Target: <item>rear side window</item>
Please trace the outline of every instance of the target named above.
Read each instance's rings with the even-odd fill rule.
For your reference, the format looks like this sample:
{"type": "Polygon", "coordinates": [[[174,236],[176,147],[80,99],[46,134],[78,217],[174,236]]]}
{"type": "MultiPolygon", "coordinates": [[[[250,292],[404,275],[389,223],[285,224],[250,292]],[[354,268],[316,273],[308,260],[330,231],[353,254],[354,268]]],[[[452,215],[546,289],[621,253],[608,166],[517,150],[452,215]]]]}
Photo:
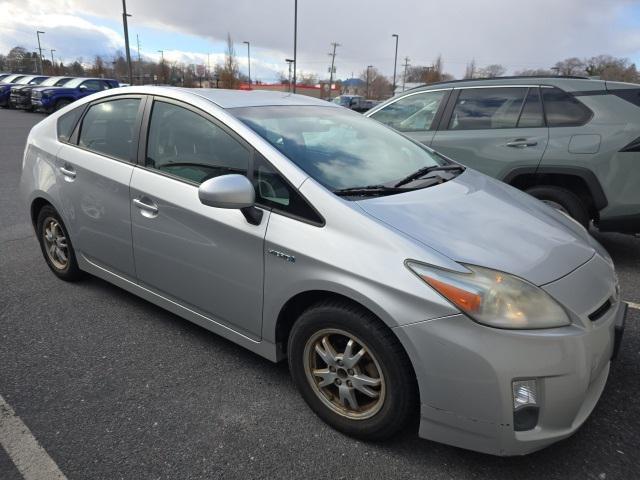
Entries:
{"type": "Polygon", "coordinates": [[[580,126],[585,124],[592,118],[593,112],[571,95],[555,87],[553,88],[542,88],[542,96],[547,123],[549,127],[559,127],[580,126]]]}
{"type": "Polygon", "coordinates": [[[449,125],[449,130],[467,130],[513,128],[517,126],[518,121],[528,89],[519,88],[474,88],[461,90],[454,109],[449,125]]]}
{"type": "Polygon", "coordinates": [[[58,140],[62,142],[68,142],[73,132],[74,128],[78,121],[82,113],[83,109],[82,107],[73,110],[63,115],[58,119],[57,124],[57,130],[58,140]]]}
{"type": "Polygon", "coordinates": [[[431,129],[433,121],[447,91],[435,91],[409,95],[394,102],[388,105],[371,115],[372,118],[393,128],[400,131],[422,131],[431,129]]]}
{"type": "Polygon", "coordinates": [[[140,102],[140,98],[126,98],[115,100],[107,101],[92,105],[88,110],[82,122],[79,138],[79,145],[86,149],[118,159],[128,161],[134,161],[137,144],[134,140],[137,136],[137,118],[140,102]]]}
{"type": "Polygon", "coordinates": [[[106,89],[105,88],[105,86],[103,82],[99,80],[87,80],[81,84],[81,87],[84,87],[89,90],[94,90],[98,91],[106,89]]]}

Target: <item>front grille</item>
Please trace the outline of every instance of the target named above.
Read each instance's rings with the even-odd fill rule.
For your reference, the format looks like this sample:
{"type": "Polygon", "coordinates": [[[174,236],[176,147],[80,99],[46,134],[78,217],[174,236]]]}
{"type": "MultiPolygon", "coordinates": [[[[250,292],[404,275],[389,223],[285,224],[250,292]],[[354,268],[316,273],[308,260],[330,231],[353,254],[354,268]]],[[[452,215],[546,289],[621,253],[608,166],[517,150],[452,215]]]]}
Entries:
{"type": "Polygon", "coordinates": [[[609,298],[604,303],[593,312],[589,315],[589,319],[594,322],[596,321],[605,315],[607,311],[611,308],[612,304],[609,298]]]}

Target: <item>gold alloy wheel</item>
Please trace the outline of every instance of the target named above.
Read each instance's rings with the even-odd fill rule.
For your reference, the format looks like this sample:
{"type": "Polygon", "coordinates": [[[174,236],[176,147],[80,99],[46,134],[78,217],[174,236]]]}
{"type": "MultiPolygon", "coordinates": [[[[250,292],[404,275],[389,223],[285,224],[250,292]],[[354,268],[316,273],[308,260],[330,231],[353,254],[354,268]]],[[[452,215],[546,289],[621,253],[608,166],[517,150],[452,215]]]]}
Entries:
{"type": "Polygon", "coordinates": [[[386,394],[385,380],[378,362],[368,347],[354,335],[342,330],[330,328],[317,331],[306,343],[304,351],[304,368],[306,376],[314,392],[323,403],[333,411],[344,417],[354,420],[361,420],[373,417],[383,406],[386,394]]]}
{"type": "Polygon", "coordinates": [[[47,217],[44,222],[43,233],[42,233],[47,256],[55,268],[59,270],[64,270],[68,267],[69,261],[68,246],[66,236],[59,223],[54,217],[47,217]]]}

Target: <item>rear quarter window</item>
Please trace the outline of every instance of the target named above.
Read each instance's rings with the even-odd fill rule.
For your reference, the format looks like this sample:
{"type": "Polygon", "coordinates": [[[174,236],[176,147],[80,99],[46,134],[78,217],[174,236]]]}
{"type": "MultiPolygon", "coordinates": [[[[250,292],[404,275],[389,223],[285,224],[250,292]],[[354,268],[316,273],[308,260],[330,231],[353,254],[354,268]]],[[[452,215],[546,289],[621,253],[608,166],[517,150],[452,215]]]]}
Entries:
{"type": "Polygon", "coordinates": [[[547,124],[550,127],[561,127],[580,126],[585,124],[590,121],[593,115],[592,111],[573,96],[557,88],[552,88],[542,87],[542,95],[547,124]]]}
{"type": "Polygon", "coordinates": [[[81,106],[63,115],[58,119],[57,124],[57,132],[58,140],[62,142],[68,142],[79,119],[82,113],[83,109],[81,106]]]}

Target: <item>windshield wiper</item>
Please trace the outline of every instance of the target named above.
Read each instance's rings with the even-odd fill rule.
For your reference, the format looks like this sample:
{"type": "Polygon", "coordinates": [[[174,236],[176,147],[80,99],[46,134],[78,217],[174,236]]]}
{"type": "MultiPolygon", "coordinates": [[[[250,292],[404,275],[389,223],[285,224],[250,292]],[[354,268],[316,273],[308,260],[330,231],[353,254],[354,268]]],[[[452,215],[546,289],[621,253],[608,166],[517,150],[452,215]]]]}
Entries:
{"type": "Polygon", "coordinates": [[[383,194],[388,194],[401,192],[405,192],[408,190],[402,188],[392,187],[381,185],[368,185],[370,186],[349,187],[351,188],[338,189],[333,191],[336,195],[341,196],[373,196],[383,194]]]}
{"type": "Polygon", "coordinates": [[[438,171],[463,171],[466,169],[461,165],[455,164],[450,164],[446,165],[439,165],[424,167],[414,172],[401,180],[395,184],[393,188],[397,188],[409,183],[414,180],[418,179],[423,176],[431,172],[438,171]]]}

